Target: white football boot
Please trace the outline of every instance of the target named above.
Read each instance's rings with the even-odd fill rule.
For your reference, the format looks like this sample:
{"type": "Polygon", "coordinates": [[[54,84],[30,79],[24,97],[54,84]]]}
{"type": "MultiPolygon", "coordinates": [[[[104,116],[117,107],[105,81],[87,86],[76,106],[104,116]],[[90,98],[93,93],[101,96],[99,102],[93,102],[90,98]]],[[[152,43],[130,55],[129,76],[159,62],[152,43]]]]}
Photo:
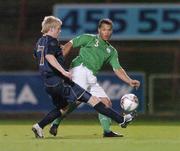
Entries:
{"type": "Polygon", "coordinates": [[[134,120],[135,116],[137,116],[136,111],[133,112],[128,114],[125,114],[124,116],[124,120],[121,124],[120,122],[120,126],[123,128],[126,128],[128,124],[134,120]]]}
{"type": "Polygon", "coordinates": [[[33,125],[32,130],[34,133],[36,138],[44,138],[43,131],[41,127],[37,124],[37,123],[33,125]]]}

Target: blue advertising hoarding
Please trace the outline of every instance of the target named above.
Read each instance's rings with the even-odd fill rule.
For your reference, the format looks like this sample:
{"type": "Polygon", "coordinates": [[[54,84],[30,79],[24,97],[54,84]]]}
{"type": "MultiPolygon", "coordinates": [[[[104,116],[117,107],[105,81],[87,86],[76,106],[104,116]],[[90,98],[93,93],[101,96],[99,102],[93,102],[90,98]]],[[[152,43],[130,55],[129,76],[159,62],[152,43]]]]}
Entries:
{"type": "Polygon", "coordinates": [[[63,22],[61,37],[62,40],[69,40],[74,37],[84,33],[88,33],[93,34],[97,33],[97,28],[99,20],[103,18],[111,18],[114,24],[114,28],[112,38],[114,40],[176,40],[180,39],[180,4],[56,4],[53,8],[53,14],[61,19],[63,22]]]}
{"type": "Polygon", "coordinates": [[[7,73],[9,74],[3,73],[5,74],[0,74],[0,111],[26,111],[24,112],[33,111],[45,111],[51,109],[52,107],[49,96],[46,93],[44,89],[43,83],[41,79],[40,75],[39,75],[35,73],[7,73]]]}
{"type": "MultiPolygon", "coordinates": [[[[0,112],[43,112],[48,111],[53,108],[50,98],[46,93],[44,89],[43,83],[39,74],[35,73],[15,73],[11,74],[9,73],[3,73],[5,74],[0,74],[0,112]]],[[[144,85],[145,87],[144,74],[142,73],[138,73],[134,72],[136,73],[129,73],[129,75],[133,78],[138,79],[142,83],[140,88],[137,90],[133,89],[126,84],[117,78],[114,74],[110,73],[100,73],[98,76],[98,80],[100,84],[104,89],[112,101],[113,105],[114,110],[120,111],[120,107],[119,102],[123,94],[129,93],[133,93],[137,95],[139,99],[140,104],[139,105],[138,111],[142,113],[145,112],[145,97],[144,99],[145,92],[144,85]]],[[[77,112],[95,112],[95,110],[88,105],[84,104],[81,104],[76,111],[77,112]]]]}

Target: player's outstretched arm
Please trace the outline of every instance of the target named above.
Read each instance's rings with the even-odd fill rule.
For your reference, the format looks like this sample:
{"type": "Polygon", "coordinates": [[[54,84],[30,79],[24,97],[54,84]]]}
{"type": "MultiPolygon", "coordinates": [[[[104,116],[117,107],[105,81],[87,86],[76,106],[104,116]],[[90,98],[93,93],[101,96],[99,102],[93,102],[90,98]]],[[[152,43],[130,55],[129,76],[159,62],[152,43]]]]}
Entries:
{"type": "Polygon", "coordinates": [[[140,84],[141,83],[137,80],[132,79],[128,76],[126,72],[123,68],[119,68],[119,69],[114,70],[115,74],[122,80],[128,84],[132,87],[139,88],[140,84]]]}
{"type": "Polygon", "coordinates": [[[69,42],[64,45],[62,49],[63,53],[63,56],[66,56],[70,51],[72,47],[72,44],[70,40],[69,42]]]}

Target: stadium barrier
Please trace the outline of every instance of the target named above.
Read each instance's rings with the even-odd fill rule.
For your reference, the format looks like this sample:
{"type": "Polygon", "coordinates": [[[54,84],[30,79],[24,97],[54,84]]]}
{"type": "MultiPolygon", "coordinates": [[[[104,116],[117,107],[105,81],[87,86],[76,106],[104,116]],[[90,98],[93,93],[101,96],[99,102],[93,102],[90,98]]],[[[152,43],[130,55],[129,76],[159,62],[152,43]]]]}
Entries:
{"type": "MultiPolygon", "coordinates": [[[[44,89],[43,83],[39,74],[37,73],[33,73],[27,72],[25,73],[20,72],[16,73],[1,73],[0,76],[0,112],[45,112],[49,110],[53,107],[49,97],[46,93],[44,89]]],[[[100,73],[98,76],[98,80],[100,84],[104,89],[112,101],[113,105],[113,108],[120,112],[120,108],[119,101],[122,95],[128,93],[134,93],[138,96],[140,103],[138,110],[141,114],[145,112],[145,97],[144,99],[145,93],[145,84],[144,75],[143,73],[134,72],[128,74],[133,78],[135,78],[141,81],[142,85],[141,86],[138,90],[133,89],[126,84],[117,78],[114,74],[110,73],[100,73]]],[[[91,113],[96,112],[90,106],[83,104],[81,104],[75,112],[91,113]]]]}

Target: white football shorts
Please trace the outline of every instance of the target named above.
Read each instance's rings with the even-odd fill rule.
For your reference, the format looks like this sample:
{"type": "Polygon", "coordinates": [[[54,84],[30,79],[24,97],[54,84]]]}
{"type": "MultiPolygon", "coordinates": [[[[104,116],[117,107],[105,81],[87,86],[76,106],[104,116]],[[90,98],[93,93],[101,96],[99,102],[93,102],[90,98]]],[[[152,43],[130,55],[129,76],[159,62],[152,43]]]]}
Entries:
{"type": "Polygon", "coordinates": [[[71,69],[72,75],[72,80],[83,88],[89,92],[94,96],[101,97],[105,97],[109,98],[102,87],[101,87],[97,81],[96,75],[95,77],[93,74],[93,72],[86,67],[81,64],[80,66],[75,67],[71,69]]]}

